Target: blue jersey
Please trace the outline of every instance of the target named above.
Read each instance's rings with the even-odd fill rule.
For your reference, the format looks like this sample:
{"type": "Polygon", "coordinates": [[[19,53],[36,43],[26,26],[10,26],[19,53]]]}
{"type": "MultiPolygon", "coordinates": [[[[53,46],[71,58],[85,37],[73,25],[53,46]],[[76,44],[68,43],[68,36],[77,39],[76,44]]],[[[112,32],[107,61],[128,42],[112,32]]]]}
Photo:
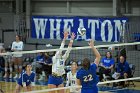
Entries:
{"type": "Polygon", "coordinates": [[[23,83],[26,83],[26,87],[27,86],[31,84],[31,82],[35,82],[35,72],[31,71],[31,74],[29,75],[25,72],[27,71],[23,71],[20,75],[19,79],[18,80],[18,84],[22,86],[23,86],[23,83]]]}
{"type": "Polygon", "coordinates": [[[43,55],[39,55],[36,57],[36,61],[39,62],[45,62],[45,56],[43,55]]]}
{"type": "Polygon", "coordinates": [[[99,80],[98,76],[96,75],[96,71],[97,67],[95,63],[93,63],[88,70],[86,70],[83,68],[80,69],[77,73],[77,74],[76,78],[79,79],[80,79],[82,87],[82,89],[91,89],[95,88],[99,80]]]}
{"type": "Polygon", "coordinates": [[[46,62],[44,63],[48,64],[52,64],[52,58],[50,57],[44,61],[46,62]]]}
{"type": "Polygon", "coordinates": [[[121,75],[122,77],[124,73],[127,73],[128,75],[131,74],[131,70],[129,66],[128,62],[125,61],[124,63],[119,62],[117,68],[117,72],[122,74],[121,75]]]}
{"type": "Polygon", "coordinates": [[[110,66],[115,64],[114,59],[110,58],[105,58],[107,57],[104,58],[101,60],[102,64],[106,67],[110,67],[110,66]]]}

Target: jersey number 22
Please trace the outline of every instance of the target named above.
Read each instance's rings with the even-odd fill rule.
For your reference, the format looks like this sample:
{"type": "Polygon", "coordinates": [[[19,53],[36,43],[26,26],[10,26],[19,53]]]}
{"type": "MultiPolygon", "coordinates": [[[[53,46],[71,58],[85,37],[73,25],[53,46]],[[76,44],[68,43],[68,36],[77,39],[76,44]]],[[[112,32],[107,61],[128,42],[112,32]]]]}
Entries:
{"type": "Polygon", "coordinates": [[[84,82],[92,81],[93,79],[92,75],[90,73],[89,75],[82,77],[84,78],[84,82]]]}

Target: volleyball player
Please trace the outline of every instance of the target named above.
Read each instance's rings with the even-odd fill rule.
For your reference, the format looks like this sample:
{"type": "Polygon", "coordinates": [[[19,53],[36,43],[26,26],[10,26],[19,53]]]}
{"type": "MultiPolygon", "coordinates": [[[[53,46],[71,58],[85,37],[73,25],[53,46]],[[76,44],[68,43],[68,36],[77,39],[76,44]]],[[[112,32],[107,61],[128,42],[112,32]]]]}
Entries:
{"type": "MultiPolygon", "coordinates": [[[[12,66],[13,64],[11,60],[12,59],[12,55],[8,55],[6,56],[5,57],[5,73],[4,78],[7,78],[8,76],[8,67],[9,65],[10,75],[9,73],[9,78],[12,78],[12,74],[13,70],[12,66]]],[[[8,52],[7,52],[7,53],[11,54],[8,52]]]]}
{"type": "MultiPolygon", "coordinates": [[[[75,38],[75,34],[73,33],[72,33],[70,42],[69,43],[68,48],[64,55],[62,55],[62,50],[60,49],[64,48],[66,38],[68,37],[68,32],[64,32],[64,38],[61,44],[60,48],[52,58],[52,63],[53,61],[52,66],[52,75],[49,76],[48,84],[48,88],[51,88],[49,89],[53,88],[64,87],[62,76],[62,75],[66,73],[65,72],[64,68],[66,59],[69,57],[69,54],[71,50],[74,38],[75,38]]],[[[64,90],[59,90],[58,93],[64,93],[64,90]]],[[[55,93],[55,91],[51,91],[53,92],[48,92],[51,93],[55,93]]]]}
{"type": "Polygon", "coordinates": [[[25,71],[21,72],[20,76],[17,82],[15,93],[20,93],[21,88],[24,87],[24,90],[27,91],[32,91],[32,87],[35,86],[35,72],[32,71],[32,67],[31,64],[26,64],[25,69],[25,71]]]}
{"type": "Polygon", "coordinates": [[[82,85],[81,92],[82,93],[98,93],[97,82],[98,84],[99,79],[97,75],[96,74],[96,70],[99,64],[100,58],[101,58],[100,54],[96,48],[94,46],[94,42],[91,40],[89,43],[90,47],[91,47],[94,54],[95,54],[95,58],[94,63],[90,64],[90,60],[88,58],[84,58],[82,65],[82,67],[77,73],[77,83],[78,85],[82,85]]]}
{"type": "MultiPolygon", "coordinates": [[[[22,71],[22,54],[17,54],[13,55],[13,57],[14,67],[16,74],[14,78],[18,78],[18,74],[22,71]]],[[[20,36],[16,35],[16,42],[15,40],[12,44],[12,46],[11,50],[15,52],[18,52],[23,50],[23,43],[20,39],[20,36]]]]}
{"type": "MultiPolygon", "coordinates": [[[[77,85],[76,82],[76,77],[77,69],[78,67],[76,62],[74,60],[71,64],[71,72],[70,70],[67,74],[67,79],[66,86],[76,86],[77,85]]],[[[70,91],[70,93],[74,93],[77,92],[76,88],[71,88],[70,91]]]]}

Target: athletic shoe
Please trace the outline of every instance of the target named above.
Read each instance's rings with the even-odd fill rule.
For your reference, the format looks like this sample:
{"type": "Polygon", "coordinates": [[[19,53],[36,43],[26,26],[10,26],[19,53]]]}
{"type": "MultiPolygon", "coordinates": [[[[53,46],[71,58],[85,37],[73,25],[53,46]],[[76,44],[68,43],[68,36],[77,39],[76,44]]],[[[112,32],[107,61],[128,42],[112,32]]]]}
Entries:
{"type": "Polygon", "coordinates": [[[41,77],[37,80],[41,80],[39,81],[44,80],[44,76],[42,75],[39,76],[41,77]]]}
{"type": "Polygon", "coordinates": [[[18,74],[17,73],[14,77],[14,79],[17,79],[18,78],[18,74]]]}
{"type": "Polygon", "coordinates": [[[8,74],[7,76],[7,73],[5,73],[4,78],[7,78],[8,74]]]}
{"type": "Polygon", "coordinates": [[[12,74],[11,75],[10,73],[9,78],[12,78],[12,74]]]}

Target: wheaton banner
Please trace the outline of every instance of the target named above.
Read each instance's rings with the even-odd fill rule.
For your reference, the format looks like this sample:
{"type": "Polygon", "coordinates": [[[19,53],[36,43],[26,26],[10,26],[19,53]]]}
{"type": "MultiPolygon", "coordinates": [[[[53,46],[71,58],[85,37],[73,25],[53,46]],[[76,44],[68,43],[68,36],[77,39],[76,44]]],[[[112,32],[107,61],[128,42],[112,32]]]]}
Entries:
{"type": "MultiPolygon", "coordinates": [[[[119,40],[119,38],[122,34],[124,30],[125,26],[125,24],[128,20],[129,19],[125,17],[113,18],[106,18],[88,17],[68,17],[50,16],[32,16],[32,27],[31,36],[32,38],[43,39],[47,38],[48,39],[54,39],[59,40],[63,39],[63,31],[66,29],[68,29],[69,33],[70,33],[74,32],[76,35],[76,40],[85,40],[92,39],[97,41],[110,42],[118,42],[119,40]],[[77,33],[79,27],[84,27],[86,30],[86,34],[82,36],[77,33]]],[[[70,39],[70,36],[67,38],[70,39]]]]}

